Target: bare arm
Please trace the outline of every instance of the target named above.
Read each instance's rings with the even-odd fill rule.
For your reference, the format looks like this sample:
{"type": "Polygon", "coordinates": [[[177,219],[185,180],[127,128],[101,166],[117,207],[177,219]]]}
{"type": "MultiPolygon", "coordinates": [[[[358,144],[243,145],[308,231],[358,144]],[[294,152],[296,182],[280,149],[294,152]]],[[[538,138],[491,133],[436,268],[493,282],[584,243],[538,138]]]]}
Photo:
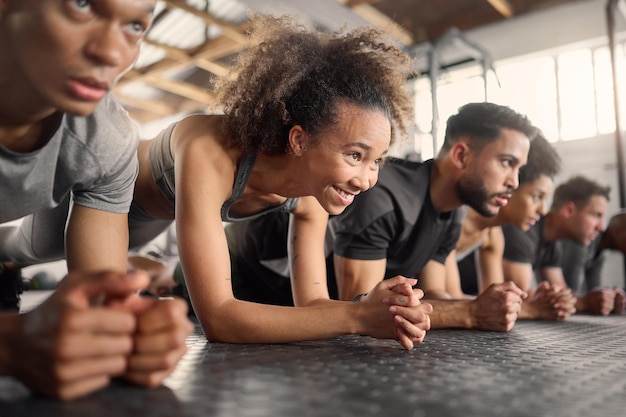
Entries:
{"type": "MultiPolygon", "coordinates": [[[[447,273],[453,266],[447,262],[451,261],[455,262],[454,257],[455,251],[452,251],[446,260],[446,266],[440,263],[432,260],[428,261],[418,275],[418,287],[423,290],[426,298],[432,300],[445,300],[453,298],[447,288],[447,273]]],[[[456,272],[458,279],[458,269],[457,267],[456,272]]],[[[460,287],[460,282],[457,281],[457,285],[460,287]]]]}
{"type": "Polygon", "coordinates": [[[504,283],[503,261],[504,245],[504,236],[500,227],[491,227],[487,235],[486,242],[478,249],[478,263],[477,268],[479,289],[479,293],[481,293],[492,284],[504,283]]]}
{"type": "MultiPolygon", "coordinates": [[[[295,307],[274,306],[237,300],[233,295],[230,277],[231,268],[227,243],[220,215],[221,204],[230,196],[235,174],[234,158],[219,143],[206,135],[205,130],[179,124],[174,133],[183,126],[174,148],[176,163],[176,194],[177,232],[180,255],[191,300],[198,318],[208,339],[214,341],[238,343],[276,343],[320,339],[353,333],[385,338],[396,338],[397,326],[389,307],[381,300],[398,295],[380,282],[371,298],[363,303],[356,303],[326,300],[322,305],[295,307]]],[[[297,282],[298,302],[310,303],[324,297],[325,291],[314,283],[323,280],[316,271],[323,271],[322,266],[313,266],[312,273],[302,271],[311,261],[300,257],[293,265],[297,282]]],[[[294,226],[296,235],[315,228],[316,215],[301,212],[303,222],[294,226]]],[[[307,248],[314,248],[313,263],[323,249],[323,240],[307,242],[305,236],[303,245],[294,246],[296,253],[307,248]]],[[[314,232],[314,240],[318,239],[318,233],[314,232]]]]}
{"type": "Polygon", "coordinates": [[[335,271],[340,299],[345,300],[351,300],[356,296],[367,292],[371,289],[379,282],[384,279],[386,264],[386,259],[376,260],[360,260],[342,257],[338,255],[334,255],[334,261],[335,271]]]}
{"type": "Polygon", "coordinates": [[[553,287],[558,288],[568,288],[564,278],[562,270],[560,267],[543,267],[539,272],[538,281],[546,281],[550,283],[553,287]]]}
{"type": "MultiPolygon", "coordinates": [[[[187,317],[186,303],[179,299],[169,302],[129,295],[120,305],[135,315],[137,322],[137,330],[134,336],[133,349],[128,358],[127,371],[123,376],[130,381],[140,385],[149,386],[159,385],[175,368],[176,364],[186,351],[185,339],[193,331],[193,327],[187,317]],[[149,345],[149,350],[143,347],[149,345]]],[[[67,250],[68,270],[79,276],[88,277],[87,273],[107,271],[125,273],[127,268],[128,234],[128,226],[127,215],[112,213],[74,205],[67,229],[67,250]]]]}
{"type": "Polygon", "coordinates": [[[118,214],[85,207],[78,205],[74,205],[70,217],[67,229],[66,243],[68,271],[95,272],[107,270],[119,272],[125,272],[127,268],[128,234],[128,222],[126,214],[118,214]]]}
{"type": "MultiPolygon", "coordinates": [[[[452,300],[447,292],[441,290],[443,279],[441,275],[444,266],[434,261],[430,261],[421,272],[418,285],[427,285],[429,292],[435,296],[444,295],[448,298],[440,298],[435,301],[426,296],[427,300],[434,305],[431,317],[432,328],[461,328],[502,331],[508,331],[513,327],[520,309],[522,299],[527,295],[511,283],[505,284],[491,285],[474,300],[460,299],[452,300]]],[[[456,263],[453,252],[446,261],[445,273],[449,272],[452,266],[447,263],[453,261],[456,267],[456,263]]],[[[449,281],[449,273],[446,277],[449,281]]],[[[458,278],[458,268],[456,272],[458,278]]]]}
{"type": "Polygon", "coordinates": [[[504,259],[503,262],[503,272],[505,281],[511,281],[515,283],[517,287],[518,287],[525,291],[529,290],[531,285],[533,273],[532,264],[526,263],[515,262],[504,259]]]}
{"type": "Polygon", "coordinates": [[[445,263],[446,275],[446,290],[452,299],[472,299],[472,297],[463,293],[461,283],[461,279],[458,266],[456,259],[456,249],[450,253],[445,263]]]}
{"type": "Polygon", "coordinates": [[[326,304],[330,301],[328,291],[324,247],[324,242],[328,220],[328,214],[313,197],[304,197],[299,199],[298,205],[290,217],[288,243],[288,251],[293,300],[296,306],[319,305],[326,304]]]}

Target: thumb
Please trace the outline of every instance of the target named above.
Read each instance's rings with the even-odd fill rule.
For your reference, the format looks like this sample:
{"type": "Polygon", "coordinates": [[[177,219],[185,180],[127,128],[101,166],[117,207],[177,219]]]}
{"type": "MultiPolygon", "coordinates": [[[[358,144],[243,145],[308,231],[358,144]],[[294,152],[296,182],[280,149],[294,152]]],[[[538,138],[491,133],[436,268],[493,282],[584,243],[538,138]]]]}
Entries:
{"type": "Polygon", "coordinates": [[[74,272],[70,273],[60,284],[60,289],[64,290],[68,286],[69,299],[79,306],[86,307],[93,302],[102,302],[107,299],[127,297],[146,287],[149,283],[149,276],[144,272],[137,271],[128,273],[122,273],[111,271],[103,271],[94,273],[74,272]]]}

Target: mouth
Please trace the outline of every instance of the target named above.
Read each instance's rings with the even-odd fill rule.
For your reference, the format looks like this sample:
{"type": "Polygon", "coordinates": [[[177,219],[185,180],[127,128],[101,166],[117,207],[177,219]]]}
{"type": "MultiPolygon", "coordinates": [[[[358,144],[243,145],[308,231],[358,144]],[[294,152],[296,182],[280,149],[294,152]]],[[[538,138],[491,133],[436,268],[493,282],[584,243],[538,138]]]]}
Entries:
{"type": "Polygon", "coordinates": [[[85,77],[83,78],[71,78],[68,83],[69,90],[78,99],[86,101],[100,101],[109,90],[109,84],[91,77],[85,77]]]}
{"type": "Polygon", "coordinates": [[[343,204],[348,205],[352,203],[356,194],[350,193],[338,188],[334,186],[333,187],[333,188],[343,204]]]}
{"type": "Polygon", "coordinates": [[[598,233],[594,233],[588,240],[586,243],[586,244],[590,244],[591,242],[595,241],[599,234],[598,233]]]}
{"type": "Polygon", "coordinates": [[[503,193],[505,194],[499,194],[495,196],[497,206],[502,207],[506,206],[508,203],[511,196],[511,194],[507,193],[503,193]]]}

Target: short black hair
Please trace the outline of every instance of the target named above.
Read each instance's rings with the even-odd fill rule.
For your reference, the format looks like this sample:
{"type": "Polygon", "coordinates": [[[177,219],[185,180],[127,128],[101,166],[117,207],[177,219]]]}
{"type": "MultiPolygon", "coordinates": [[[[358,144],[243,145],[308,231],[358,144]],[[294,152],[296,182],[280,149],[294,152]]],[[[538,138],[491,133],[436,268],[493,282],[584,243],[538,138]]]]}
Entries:
{"type": "Polygon", "coordinates": [[[609,201],[610,190],[610,186],[603,186],[596,182],[581,175],[572,176],[568,181],[559,185],[555,190],[552,203],[551,210],[557,210],[567,203],[572,202],[580,209],[584,208],[589,202],[591,198],[598,195],[604,197],[609,201]]]}
{"type": "Polygon", "coordinates": [[[543,175],[553,179],[559,173],[561,166],[561,159],[554,147],[547,141],[541,132],[539,132],[531,142],[528,155],[527,164],[520,169],[519,180],[520,185],[533,182],[543,175]]]}
{"type": "Polygon", "coordinates": [[[485,145],[496,140],[501,135],[501,130],[506,128],[522,132],[532,141],[538,132],[527,117],[505,106],[487,102],[477,102],[467,104],[459,108],[458,113],[448,118],[444,142],[442,151],[447,151],[462,137],[470,138],[470,144],[476,151],[480,151],[485,145]]]}

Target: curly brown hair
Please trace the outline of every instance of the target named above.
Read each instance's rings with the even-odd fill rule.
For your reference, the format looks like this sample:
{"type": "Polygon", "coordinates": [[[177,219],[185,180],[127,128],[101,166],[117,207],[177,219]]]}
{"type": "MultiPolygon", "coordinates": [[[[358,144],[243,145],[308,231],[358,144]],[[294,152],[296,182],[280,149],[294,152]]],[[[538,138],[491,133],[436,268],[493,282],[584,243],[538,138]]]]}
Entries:
{"type": "Polygon", "coordinates": [[[271,155],[285,154],[288,150],[288,132],[292,126],[299,125],[313,136],[320,131],[337,123],[336,106],[341,99],[368,109],[381,109],[389,119],[392,127],[392,142],[398,137],[404,137],[413,119],[412,99],[406,88],[407,79],[414,73],[412,59],[400,49],[383,41],[384,33],[371,28],[358,28],[346,33],[309,30],[291,16],[252,16],[251,47],[240,54],[233,69],[238,77],[218,80],[215,85],[218,101],[223,107],[226,128],[230,135],[229,145],[251,152],[259,152],[271,155]]]}

